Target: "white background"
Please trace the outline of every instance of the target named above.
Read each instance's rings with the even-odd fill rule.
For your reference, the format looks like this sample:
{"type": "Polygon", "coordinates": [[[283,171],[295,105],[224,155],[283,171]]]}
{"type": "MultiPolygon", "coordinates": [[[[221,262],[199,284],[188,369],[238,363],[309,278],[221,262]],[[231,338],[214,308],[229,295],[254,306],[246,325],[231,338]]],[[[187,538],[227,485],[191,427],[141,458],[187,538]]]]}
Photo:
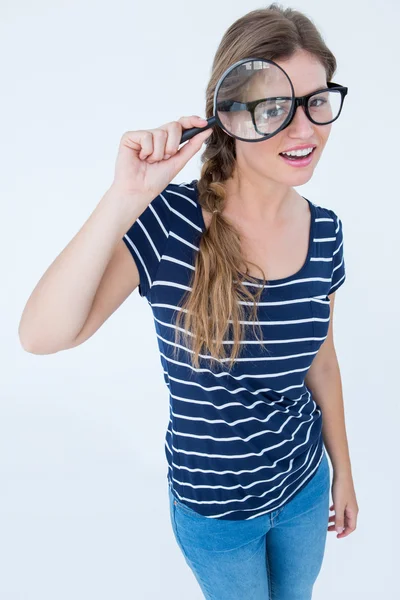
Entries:
{"type": "MultiPolygon", "coordinates": [[[[0,597],[4,600],[106,600],[149,599],[200,600],[203,596],[173,537],[169,516],[164,436],[168,421],[168,391],[163,379],[150,307],[136,291],[91,339],[73,350],[40,356],[23,351],[17,333],[21,312],[38,279],[81,227],[111,183],[119,140],[125,130],[152,128],[185,115],[204,115],[204,97],[214,54],[224,32],[234,20],[262,4],[238,1],[168,2],[45,0],[2,1],[0,6],[1,106],[1,301],[0,450],[0,597]]],[[[335,307],[335,342],[341,370],[352,466],[360,512],[357,531],[342,540],[329,531],[323,567],[314,589],[314,600],[395,599],[398,588],[398,518],[395,502],[399,472],[398,430],[399,294],[398,207],[399,114],[398,45],[399,4],[395,1],[308,1],[283,5],[298,8],[312,18],[339,62],[334,81],[350,88],[342,112],[311,180],[298,191],[317,204],[334,209],[343,221],[347,281],[337,292],[335,307]]],[[[188,182],[199,176],[200,152],[182,170],[174,182],[188,182]]]]}

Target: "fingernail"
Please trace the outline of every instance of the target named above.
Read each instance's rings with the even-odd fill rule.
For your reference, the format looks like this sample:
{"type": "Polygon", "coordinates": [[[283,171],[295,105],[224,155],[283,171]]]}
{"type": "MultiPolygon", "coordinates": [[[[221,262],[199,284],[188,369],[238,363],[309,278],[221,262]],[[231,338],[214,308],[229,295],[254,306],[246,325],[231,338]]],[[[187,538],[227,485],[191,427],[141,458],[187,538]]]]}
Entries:
{"type": "Polygon", "coordinates": [[[336,528],[336,532],[338,533],[342,533],[344,529],[344,527],[337,526],[336,528]]]}

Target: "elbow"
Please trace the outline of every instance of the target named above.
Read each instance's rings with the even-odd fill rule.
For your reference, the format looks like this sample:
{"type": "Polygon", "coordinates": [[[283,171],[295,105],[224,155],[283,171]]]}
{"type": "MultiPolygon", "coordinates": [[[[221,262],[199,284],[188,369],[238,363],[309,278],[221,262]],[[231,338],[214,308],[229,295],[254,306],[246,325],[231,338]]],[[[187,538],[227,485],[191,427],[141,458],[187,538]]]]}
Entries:
{"type": "Polygon", "coordinates": [[[59,349],[56,349],[47,347],[31,337],[29,337],[25,334],[22,333],[21,329],[18,330],[18,335],[21,347],[23,348],[23,350],[31,354],[40,355],[44,355],[53,354],[59,351],[59,349]]]}

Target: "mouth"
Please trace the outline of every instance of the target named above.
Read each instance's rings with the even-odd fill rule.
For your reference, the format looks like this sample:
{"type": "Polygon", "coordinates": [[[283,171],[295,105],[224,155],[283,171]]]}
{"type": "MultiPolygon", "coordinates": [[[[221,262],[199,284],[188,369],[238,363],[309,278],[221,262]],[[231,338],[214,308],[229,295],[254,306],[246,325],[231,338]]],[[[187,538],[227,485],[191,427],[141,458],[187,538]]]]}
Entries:
{"type": "Polygon", "coordinates": [[[301,156],[297,157],[285,155],[283,153],[279,153],[279,155],[285,162],[287,164],[291,166],[300,167],[309,165],[312,161],[316,148],[314,147],[311,152],[307,155],[305,156],[301,156]]]}

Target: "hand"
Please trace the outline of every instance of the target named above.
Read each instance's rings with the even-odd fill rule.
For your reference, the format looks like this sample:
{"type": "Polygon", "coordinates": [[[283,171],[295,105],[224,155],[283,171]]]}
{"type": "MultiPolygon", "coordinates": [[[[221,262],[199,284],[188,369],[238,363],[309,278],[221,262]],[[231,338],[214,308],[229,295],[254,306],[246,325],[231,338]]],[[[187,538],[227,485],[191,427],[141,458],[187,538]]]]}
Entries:
{"type": "Polygon", "coordinates": [[[329,522],[334,523],[328,527],[328,531],[338,531],[337,538],[342,538],[347,536],[356,529],[357,519],[359,510],[356,498],[353,482],[351,475],[341,476],[338,477],[334,475],[331,489],[333,502],[329,510],[334,510],[336,514],[329,516],[329,522]]]}
{"type": "Polygon", "coordinates": [[[204,127],[207,122],[198,116],[181,117],[178,121],[171,122],[157,128],[148,130],[128,131],[124,133],[121,139],[116,163],[114,180],[111,187],[118,190],[119,194],[125,197],[132,196],[144,197],[149,202],[162,192],[195,153],[199,151],[206,138],[212,133],[212,128],[200,132],[179,148],[183,128],[188,129],[194,127],[204,127]]]}

